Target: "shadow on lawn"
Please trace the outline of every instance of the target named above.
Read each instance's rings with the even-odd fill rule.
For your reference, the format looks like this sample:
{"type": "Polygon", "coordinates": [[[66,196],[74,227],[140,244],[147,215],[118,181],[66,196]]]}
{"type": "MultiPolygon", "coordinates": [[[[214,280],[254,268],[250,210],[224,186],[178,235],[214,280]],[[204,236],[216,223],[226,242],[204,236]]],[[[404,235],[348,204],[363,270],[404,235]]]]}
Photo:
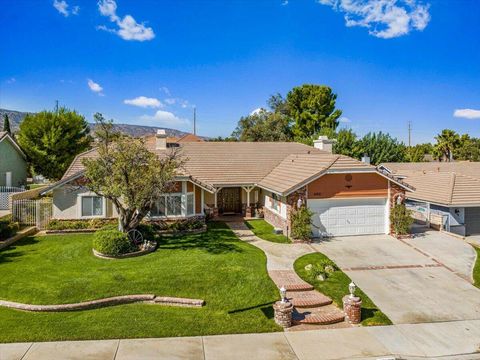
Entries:
{"type": "Polygon", "coordinates": [[[239,241],[227,225],[221,222],[208,222],[208,232],[199,234],[183,235],[167,237],[162,237],[159,243],[159,249],[179,249],[183,250],[196,249],[200,249],[208,252],[212,254],[219,254],[231,252],[243,252],[243,250],[235,243],[239,241]]]}
{"type": "Polygon", "coordinates": [[[228,314],[233,314],[243,312],[260,308],[260,309],[264,314],[266,318],[271,319],[274,317],[273,304],[276,302],[274,301],[270,302],[266,303],[260,304],[245,308],[232,310],[228,311],[228,314]]]}
{"type": "MultiPolygon", "coordinates": [[[[5,248],[0,250],[0,263],[11,262],[15,258],[21,257],[26,251],[20,251],[21,246],[32,245],[37,244],[39,241],[33,237],[27,237],[5,248]]],[[[32,248],[27,251],[32,252],[32,248]]]]}

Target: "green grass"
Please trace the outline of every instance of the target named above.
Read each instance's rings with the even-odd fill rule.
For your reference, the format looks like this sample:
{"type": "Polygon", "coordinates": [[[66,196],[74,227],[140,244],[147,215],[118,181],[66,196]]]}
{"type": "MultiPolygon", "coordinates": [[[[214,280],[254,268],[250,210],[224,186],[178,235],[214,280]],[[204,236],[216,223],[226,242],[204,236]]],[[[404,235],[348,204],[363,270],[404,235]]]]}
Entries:
{"type": "Polygon", "coordinates": [[[42,187],[48,186],[50,184],[29,184],[28,186],[27,184],[27,189],[30,190],[36,189],[42,187]]]}
{"type": "MultiPolygon", "coordinates": [[[[340,270],[338,270],[331,274],[325,281],[311,280],[305,267],[307,264],[315,264],[323,260],[330,260],[324,254],[318,253],[311,253],[303,256],[297,259],[294,264],[294,269],[301,278],[313,285],[315,289],[331,298],[338,307],[343,308],[342,298],[348,293],[348,286],[351,280],[347,275],[340,270]]],[[[388,325],[393,324],[385,314],[380,311],[372,301],[361,289],[357,288],[355,294],[359,296],[362,300],[362,325],[370,326],[375,325],[388,325]]]]}
{"type": "Polygon", "coordinates": [[[0,308],[0,342],[37,341],[79,339],[132,338],[147,337],[188,336],[233,333],[268,332],[281,330],[273,321],[272,303],[278,298],[278,291],[266,272],[266,258],[262,251],[239,240],[224,223],[210,223],[207,233],[163,239],[155,252],[141,257],[118,260],[104,260],[92,256],[92,234],[38,236],[27,238],[0,252],[0,299],[37,304],[53,304],[77,302],[119,295],[150,293],[158,295],[205,299],[207,305],[202,308],[184,308],[145,304],[134,304],[84,311],[56,313],[32,313],[0,308]]]}
{"type": "Polygon", "coordinates": [[[473,246],[477,254],[477,256],[473,271],[473,273],[474,285],[479,288],[480,288],[480,248],[476,246],[473,246]]]}
{"type": "Polygon", "coordinates": [[[254,220],[249,220],[245,221],[246,224],[255,235],[264,240],[265,240],[277,243],[290,243],[291,241],[285,236],[281,234],[274,234],[274,227],[268,223],[264,220],[260,219],[256,219],[254,220]]]}

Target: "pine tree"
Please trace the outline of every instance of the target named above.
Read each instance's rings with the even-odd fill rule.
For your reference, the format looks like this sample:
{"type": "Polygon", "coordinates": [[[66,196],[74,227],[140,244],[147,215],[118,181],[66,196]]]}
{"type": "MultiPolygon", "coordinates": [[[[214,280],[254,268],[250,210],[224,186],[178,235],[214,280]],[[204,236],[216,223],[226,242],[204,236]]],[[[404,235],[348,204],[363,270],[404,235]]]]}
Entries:
{"type": "Polygon", "coordinates": [[[11,131],[9,118],[7,114],[4,114],[4,120],[3,127],[3,131],[8,133],[11,134],[11,131]]]}

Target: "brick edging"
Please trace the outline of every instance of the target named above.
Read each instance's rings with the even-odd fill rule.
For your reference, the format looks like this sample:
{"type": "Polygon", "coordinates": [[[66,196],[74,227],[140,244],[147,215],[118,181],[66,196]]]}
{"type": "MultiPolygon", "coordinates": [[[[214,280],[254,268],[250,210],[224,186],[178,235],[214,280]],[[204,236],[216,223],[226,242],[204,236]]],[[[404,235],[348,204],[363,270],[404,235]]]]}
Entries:
{"type": "Polygon", "coordinates": [[[13,309],[34,312],[61,312],[85,310],[133,303],[144,302],[161,305],[173,306],[196,307],[201,307],[205,305],[205,301],[200,299],[194,299],[170,297],[158,297],[153,294],[140,294],[138,295],[128,295],[112,297],[83,302],[67,304],[45,305],[39,305],[29,304],[0,300],[0,306],[13,309]]]}
{"type": "Polygon", "coordinates": [[[36,227],[32,226],[17,232],[14,236],[7,239],[3,241],[0,241],[0,250],[7,247],[16,242],[26,237],[34,234],[38,231],[36,227]]]}

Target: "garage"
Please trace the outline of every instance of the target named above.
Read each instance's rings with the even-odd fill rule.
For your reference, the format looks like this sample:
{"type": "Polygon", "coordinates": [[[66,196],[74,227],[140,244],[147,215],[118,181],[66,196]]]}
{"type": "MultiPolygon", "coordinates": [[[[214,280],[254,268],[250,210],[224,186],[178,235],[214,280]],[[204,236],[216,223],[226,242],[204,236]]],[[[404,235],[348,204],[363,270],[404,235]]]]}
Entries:
{"type": "Polygon", "coordinates": [[[476,235],[480,234],[480,207],[467,207],[469,208],[465,208],[465,219],[466,231],[466,235],[476,235]]]}
{"type": "Polygon", "coordinates": [[[385,234],[387,229],[386,198],[358,198],[356,199],[312,199],[307,201],[308,207],[314,212],[312,230],[315,238],[327,235],[332,236],[366,235],[373,234],[385,234]]]}

